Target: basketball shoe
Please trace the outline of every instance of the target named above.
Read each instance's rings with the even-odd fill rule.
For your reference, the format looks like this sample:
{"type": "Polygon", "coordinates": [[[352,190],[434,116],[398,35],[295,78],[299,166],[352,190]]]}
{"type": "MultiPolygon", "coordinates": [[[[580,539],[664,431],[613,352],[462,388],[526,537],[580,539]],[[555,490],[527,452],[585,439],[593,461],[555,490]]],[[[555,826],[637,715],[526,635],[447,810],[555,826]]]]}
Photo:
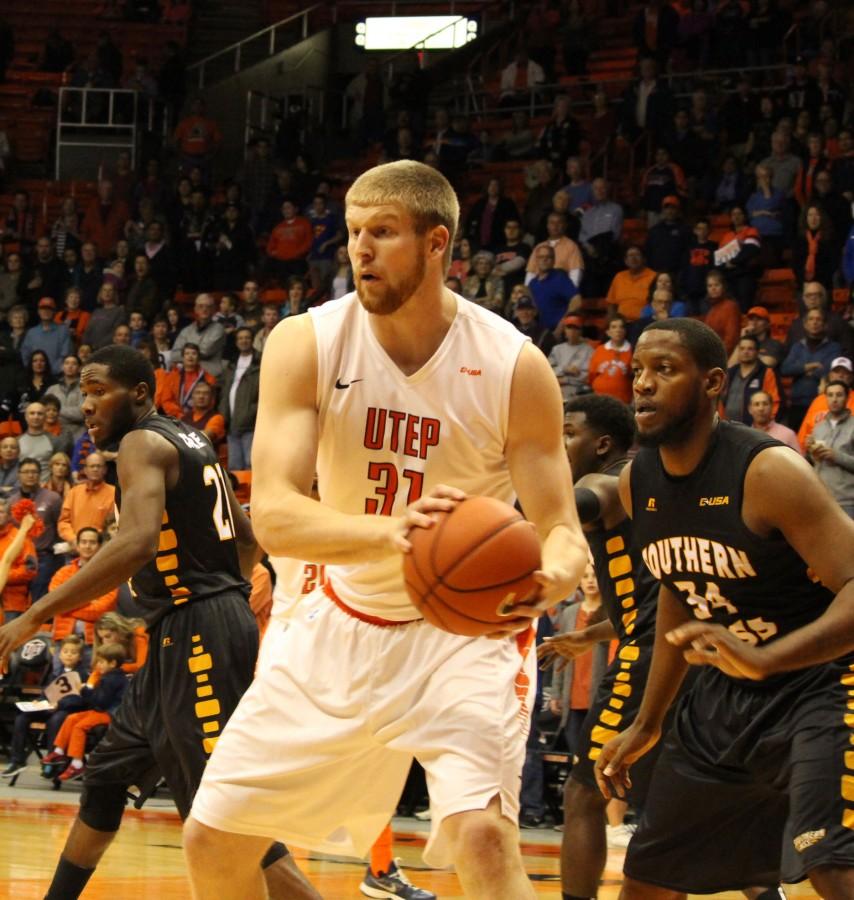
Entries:
{"type": "Polygon", "coordinates": [[[417,887],[413,885],[399,867],[397,859],[392,863],[388,872],[375,876],[368,865],[365,878],[359,887],[361,893],[368,897],[383,900],[398,898],[404,898],[404,900],[437,900],[436,895],[431,892],[417,887]]]}

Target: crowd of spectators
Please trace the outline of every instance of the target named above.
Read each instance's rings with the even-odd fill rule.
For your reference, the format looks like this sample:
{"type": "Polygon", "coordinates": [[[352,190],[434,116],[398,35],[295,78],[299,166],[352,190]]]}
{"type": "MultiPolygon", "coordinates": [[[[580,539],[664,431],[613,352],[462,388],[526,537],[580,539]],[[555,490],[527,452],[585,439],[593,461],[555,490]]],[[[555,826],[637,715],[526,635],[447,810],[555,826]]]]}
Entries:
{"type": "MultiPolygon", "coordinates": [[[[451,108],[428,111],[429,80],[414,70],[388,89],[378,68],[370,65],[348,96],[361,104],[353,132],[382,159],[417,158],[444,171],[458,188],[464,208],[446,284],[463,296],[513,321],[549,359],[565,397],[601,391],[631,402],[631,349],[648,322],[681,315],[701,316],[720,334],[730,354],[729,384],[720,413],[770,432],[809,456],[846,509],[854,496],[854,445],[845,419],[853,401],[854,315],[850,301],[833,304],[854,282],[852,102],[840,43],[813,26],[822,3],[810,3],[799,57],[790,59],[784,73],[731,72],[723,82],[691,73],[699,66],[785,63],[767,36],[787,26],[787,14],[774,2],[675,5],[647,2],[634,23],[633,38],[640,53],[637,74],[616,99],[594,81],[585,82],[583,104],[555,87],[559,53],[568,74],[584,74],[596,31],[583,3],[533,3],[518,53],[501,77],[495,112],[500,127],[487,129],[451,108]],[[797,288],[797,313],[787,328],[760,299],[764,273],[790,267],[797,288]],[[620,163],[632,143],[650,156],[630,184],[620,163]],[[526,104],[532,90],[552,106],[550,115],[533,125],[526,104]],[[758,37],[732,45],[734,33],[758,37]]],[[[0,491],[13,500],[34,496],[47,528],[35,542],[32,596],[44,591],[57,565],[76,550],[80,529],[106,527],[115,477],[113,453],[95,453],[80,416],[79,369],[96,349],[115,341],[139,348],[156,367],[158,408],[206,433],[234,472],[250,468],[261,355],[276,322],[353,290],[339,186],[288,140],[260,135],[250,142],[241,166],[223,172],[220,125],[197,97],[177,119],[170,147],[144,155],[135,171],[126,152],[101,171],[95,195],[84,204],[67,195],[54,221],[47,220],[26,190],[18,190],[2,216],[0,288],[0,491]]],[[[105,31],[92,58],[78,61],[59,33],[50,35],[42,67],[86,73],[83,84],[127,85],[181,109],[181,52],[173,46],[156,75],[138,58],[128,73],[120,49],[105,31]]]]}

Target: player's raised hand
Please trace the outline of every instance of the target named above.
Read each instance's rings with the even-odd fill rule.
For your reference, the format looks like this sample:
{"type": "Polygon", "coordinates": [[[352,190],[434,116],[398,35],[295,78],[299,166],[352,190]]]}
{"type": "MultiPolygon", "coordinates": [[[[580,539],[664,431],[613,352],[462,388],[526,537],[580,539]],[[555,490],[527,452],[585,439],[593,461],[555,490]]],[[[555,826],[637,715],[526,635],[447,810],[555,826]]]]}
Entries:
{"type": "Polygon", "coordinates": [[[594,774],[598,787],[605,798],[611,800],[614,796],[624,798],[631,785],[630,766],[653,747],[660,738],[660,731],[651,732],[632,725],[603,746],[594,766],[594,774]]]}
{"type": "Polygon", "coordinates": [[[545,638],[543,643],[537,648],[537,654],[542,670],[554,665],[554,671],[558,673],[563,670],[568,662],[583,654],[593,647],[596,641],[589,638],[584,631],[572,631],[545,638]]]}
{"type": "Polygon", "coordinates": [[[28,623],[26,616],[21,616],[0,627],[0,675],[8,673],[9,660],[15,649],[23,644],[39,631],[39,626],[28,623]]]}
{"type": "Polygon", "coordinates": [[[667,633],[666,638],[671,644],[683,648],[684,659],[693,665],[712,665],[730,677],[762,680],[772,673],[769,663],[768,655],[761,649],[745,642],[721,625],[712,623],[695,621],[684,624],[667,633]]]}
{"type": "Polygon", "coordinates": [[[437,512],[449,512],[467,496],[462,490],[446,485],[436,485],[429,494],[420,498],[408,506],[405,513],[397,519],[392,535],[392,541],[396,549],[404,553],[409,553],[413,547],[407,536],[413,527],[430,528],[435,524],[435,520],[430,514],[437,512]]]}

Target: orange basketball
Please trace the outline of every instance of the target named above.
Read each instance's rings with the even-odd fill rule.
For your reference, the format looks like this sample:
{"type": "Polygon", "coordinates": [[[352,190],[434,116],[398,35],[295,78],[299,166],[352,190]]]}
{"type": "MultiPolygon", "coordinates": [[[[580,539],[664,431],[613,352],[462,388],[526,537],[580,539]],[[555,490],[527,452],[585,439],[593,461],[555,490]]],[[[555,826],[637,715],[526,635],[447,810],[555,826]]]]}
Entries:
{"type": "Polygon", "coordinates": [[[476,636],[490,633],[507,619],[498,614],[498,609],[508,603],[521,604],[536,592],[537,586],[532,574],[541,566],[541,548],[535,529],[513,507],[496,499],[478,496],[465,499],[450,512],[433,514],[437,521],[432,528],[412,528],[408,535],[413,550],[404,556],[404,580],[411,600],[428,622],[453,634],[476,636]]]}

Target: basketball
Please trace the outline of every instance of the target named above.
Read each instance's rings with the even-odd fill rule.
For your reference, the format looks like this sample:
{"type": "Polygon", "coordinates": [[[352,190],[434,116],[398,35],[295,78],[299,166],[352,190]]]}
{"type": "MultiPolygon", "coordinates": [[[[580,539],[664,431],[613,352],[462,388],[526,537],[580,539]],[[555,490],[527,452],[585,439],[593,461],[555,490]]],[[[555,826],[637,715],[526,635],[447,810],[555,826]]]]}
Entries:
{"type": "Polygon", "coordinates": [[[404,556],[404,579],[410,598],[426,620],[438,628],[458,635],[477,636],[490,633],[507,619],[498,614],[498,609],[508,603],[521,604],[533,595],[538,586],[532,575],[540,568],[541,554],[540,543],[534,527],[511,506],[494,498],[477,496],[464,499],[450,512],[432,513],[437,521],[432,528],[413,527],[407,535],[413,550],[404,556]]]}

